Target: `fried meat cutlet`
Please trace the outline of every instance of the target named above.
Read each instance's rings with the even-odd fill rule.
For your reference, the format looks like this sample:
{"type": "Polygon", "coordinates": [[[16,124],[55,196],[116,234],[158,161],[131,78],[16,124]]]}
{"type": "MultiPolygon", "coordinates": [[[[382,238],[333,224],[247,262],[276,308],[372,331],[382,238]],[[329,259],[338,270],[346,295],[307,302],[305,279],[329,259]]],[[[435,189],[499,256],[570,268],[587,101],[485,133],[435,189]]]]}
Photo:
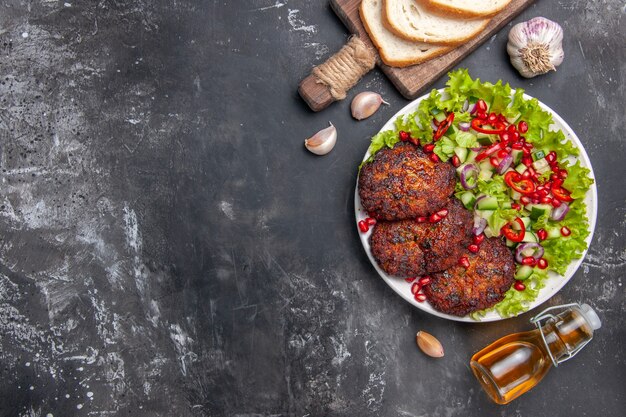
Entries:
{"type": "Polygon", "coordinates": [[[390,275],[405,277],[410,276],[417,276],[446,269],[456,264],[458,260],[471,240],[472,216],[456,198],[451,198],[445,208],[449,212],[442,220],[436,223],[420,223],[414,220],[405,220],[393,222],[378,222],[375,227],[370,238],[370,246],[374,257],[381,268],[390,275]]]}
{"type": "Polygon", "coordinates": [[[464,316],[475,311],[482,310],[493,306],[502,300],[506,292],[514,282],[515,266],[513,254],[498,237],[484,240],[477,255],[467,251],[462,255],[467,257],[470,265],[467,269],[457,263],[456,265],[443,272],[432,274],[432,282],[424,287],[424,292],[429,302],[435,309],[444,313],[460,316],[464,316]]]}
{"type": "Polygon", "coordinates": [[[372,216],[380,220],[400,220],[426,216],[443,208],[446,204],[455,187],[455,171],[451,164],[431,161],[420,147],[407,142],[399,142],[392,148],[385,148],[376,153],[373,161],[364,165],[360,172],[358,183],[359,196],[364,209],[372,216]]]}

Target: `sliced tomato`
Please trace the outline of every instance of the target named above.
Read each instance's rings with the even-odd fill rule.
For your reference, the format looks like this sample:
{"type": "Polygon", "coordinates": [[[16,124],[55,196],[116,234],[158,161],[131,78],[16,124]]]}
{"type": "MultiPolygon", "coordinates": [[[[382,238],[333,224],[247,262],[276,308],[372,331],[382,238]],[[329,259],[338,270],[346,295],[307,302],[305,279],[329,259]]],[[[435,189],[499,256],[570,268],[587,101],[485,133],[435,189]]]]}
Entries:
{"type": "Polygon", "coordinates": [[[563,202],[569,202],[573,201],[573,199],[570,194],[572,193],[556,184],[559,184],[557,183],[556,183],[552,185],[551,190],[554,197],[563,202]]]}
{"type": "Polygon", "coordinates": [[[452,113],[449,113],[445,120],[441,123],[439,125],[436,132],[435,132],[433,137],[435,141],[436,140],[440,139],[447,131],[452,124],[453,121],[455,116],[454,112],[450,112],[452,113]]]}
{"type": "Polygon", "coordinates": [[[510,171],[505,174],[504,179],[505,183],[511,188],[517,192],[525,195],[532,194],[535,190],[535,185],[533,181],[529,178],[524,178],[522,175],[515,171],[510,171]]]}
{"type": "Polygon", "coordinates": [[[517,216],[515,219],[505,225],[501,229],[501,233],[508,239],[514,242],[521,242],[524,237],[526,229],[523,221],[517,216]],[[519,228],[517,230],[512,227],[516,224],[519,228]]]}

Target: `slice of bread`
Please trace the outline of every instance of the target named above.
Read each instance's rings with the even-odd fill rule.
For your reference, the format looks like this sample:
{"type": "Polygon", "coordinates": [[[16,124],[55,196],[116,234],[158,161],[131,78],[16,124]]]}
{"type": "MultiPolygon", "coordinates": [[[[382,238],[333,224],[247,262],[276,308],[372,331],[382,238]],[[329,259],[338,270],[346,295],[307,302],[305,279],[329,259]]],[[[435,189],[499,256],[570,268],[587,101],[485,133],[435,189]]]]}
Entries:
{"type": "Polygon", "coordinates": [[[464,17],[486,17],[491,16],[497,13],[507,6],[512,0],[423,0],[423,4],[436,12],[445,13],[450,13],[464,17]]]}
{"type": "Polygon", "coordinates": [[[435,13],[417,0],[384,0],[383,15],[383,21],[388,29],[397,35],[407,40],[438,44],[455,45],[463,43],[472,38],[483,30],[489,22],[489,18],[476,18],[470,19],[435,13]]]}
{"type": "Polygon", "coordinates": [[[362,22],[372,41],[377,48],[382,61],[387,65],[395,67],[404,67],[420,63],[443,54],[452,49],[451,47],[404,40],[398,37],[385,28],[382,20],[383,0],[362,0],[359,10],[362,22]]]}

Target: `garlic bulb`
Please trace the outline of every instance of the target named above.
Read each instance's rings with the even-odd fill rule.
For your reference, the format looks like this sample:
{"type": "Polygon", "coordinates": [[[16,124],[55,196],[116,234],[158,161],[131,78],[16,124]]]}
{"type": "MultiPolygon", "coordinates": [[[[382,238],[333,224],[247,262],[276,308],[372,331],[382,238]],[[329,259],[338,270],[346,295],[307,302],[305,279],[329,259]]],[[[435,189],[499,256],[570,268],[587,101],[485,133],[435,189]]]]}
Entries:
{"type": "Polygon", "coordinates": [[[562,45],[563,35],[563,31],[560,25],[552,21],[542,17],[537,17],[528,21],[517,24],[510,30],[508,37],[507,51],[510,57],[511,63],[520,73],[524,77],[529,78],[546,73],[552,70],[556,71],[556,67],[562,63],[564,56],[562,45]]]}
{"type": "Polygon", "coordinates": [[[380,94],[372,92],[362,92],[355,96],[351,104],[351,112],[353,117],[358,120],[362,120],[369,117],[377,111],[381,104],[390,104],[383,100],[380,94]]]}
{"type": "Polygon", "coordinates": [[[326,128],[321,130],[311,137],[305,140],[304,144],[307,149],[311,152],[317,155],[325,155],[331,151],[334,147],[336,143],[337,136],[337,132],[335,127],[329,121],[330,126],[326,128]]]}

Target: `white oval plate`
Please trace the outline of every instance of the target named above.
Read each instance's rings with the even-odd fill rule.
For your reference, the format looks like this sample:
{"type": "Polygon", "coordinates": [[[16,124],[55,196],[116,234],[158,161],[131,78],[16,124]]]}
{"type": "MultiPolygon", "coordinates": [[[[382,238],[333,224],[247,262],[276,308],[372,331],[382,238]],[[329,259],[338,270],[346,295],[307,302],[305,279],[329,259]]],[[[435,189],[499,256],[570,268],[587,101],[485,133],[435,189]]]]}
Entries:
{"type": "MultiPolygon", "coordinates": [[[[442,313],[436,310],[427,302],[420,303],[415,300],[410,290],[411,285],[402,278],[388,275],[379,267],[372,255],[369,243],[369,236],[371,232],[364,233],[358,232],[364,248],[372,264],[378,273],[391,288],[404,299],[416,307],[426,312],[445,319],[466,322],[478,322],[468,316],[460,317],[442,313]]],[[[541,289],[536,300],[529,306],[528,311],[542,304],[554,295],[570,280],[581,264],[588,250],[585,250],[581,258],[571,263],[566,271],[565,276],[559,275],[551,271],[545,283],[545,287],[541,289]]],[[[566,138],[574,143],[580,150],[579,160],[582,166],[590,169],[590,176],[595,179],[590,160],[581,142],[569,125],[555,112],[540,101],[539,103],[542,108],[552,114],[553,118],[552,130],[562,130],[566,138]]],[[[585,198],[590,228],[590,233],[586,241],[588,247],[593,237],[596,222],[597,208],[597,189],[594,181],[585,198]]],[[[391,130],[397,117],[414,112],[422,100],[428,97],[427,94],[410,103],[397,113],[382,127],[380,131],[391,130]]],[[[355,193],[355,213],[357,222],[366,218],[367,214],[363,208],[358,193],[358,177],[355,193]]],[[[504,319],[493,309],[480,319],[480,322],[490,322],[504,319]]],[[[370,157],[369,150],[362,159],[365,160],[370,157]]],[[[528,99],[533,98],[525,94],[523,98],[528,99]]],[[[443,92],[443,88],[438,91],[443,92]]]]}

